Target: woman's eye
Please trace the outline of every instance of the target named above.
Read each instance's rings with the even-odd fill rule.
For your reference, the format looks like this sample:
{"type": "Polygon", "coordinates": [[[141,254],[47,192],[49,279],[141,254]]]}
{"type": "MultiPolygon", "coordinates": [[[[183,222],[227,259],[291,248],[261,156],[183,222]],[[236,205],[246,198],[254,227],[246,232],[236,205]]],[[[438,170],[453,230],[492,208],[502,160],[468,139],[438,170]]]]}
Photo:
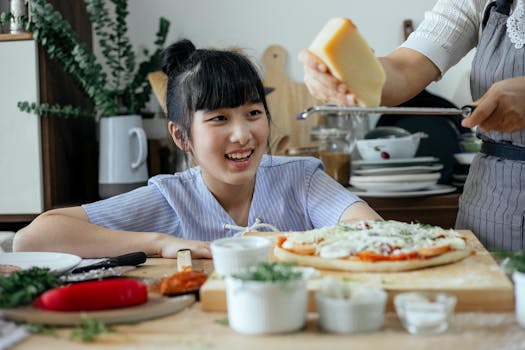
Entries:
{"type": "Polygon", "coordinates": [[[226,117],[223,115],[216,115],[218,116],[214,116],[208,119],[210,121],[222,121],[226,120],[226,117]]]}
{"type": "Polygon", "coordinates": [[[257,116],[263,113],[262,112],[262,111],[257,109],[255,110],[253,110],[249,112],[249,115],[252,116],[257,116]]]}

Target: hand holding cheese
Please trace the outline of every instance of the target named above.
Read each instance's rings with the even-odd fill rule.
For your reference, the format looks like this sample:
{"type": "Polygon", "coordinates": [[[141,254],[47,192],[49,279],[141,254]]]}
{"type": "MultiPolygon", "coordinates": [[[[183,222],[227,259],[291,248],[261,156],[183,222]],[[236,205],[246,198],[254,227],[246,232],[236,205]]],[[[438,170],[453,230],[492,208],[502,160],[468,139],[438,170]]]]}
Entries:
{"type": "Polygon", "coordinates": [[[348,86],[350,93],[354,94],[357,100],[358,104],[365,106],[379,106],[381,99],[381,93],[385,80],[385,73],[382,66],[364,39],[360,34],[353,22],[345,18],[334,18],[329,21],[317,36],[309,47],[309,51],[313,53],[326,64],[331,74],[336,78],[343,82],[348,86]]]}

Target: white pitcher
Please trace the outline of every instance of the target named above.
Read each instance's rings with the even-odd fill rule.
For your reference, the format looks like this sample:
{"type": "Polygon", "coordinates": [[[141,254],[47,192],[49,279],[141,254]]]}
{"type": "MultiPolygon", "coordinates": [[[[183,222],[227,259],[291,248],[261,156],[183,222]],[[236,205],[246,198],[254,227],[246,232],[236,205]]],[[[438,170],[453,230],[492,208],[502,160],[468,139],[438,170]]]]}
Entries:
{"type": "Polygon", "coordinates": [[[107,198],[122,193],[126,192],[146,184],[148,179],[147,162],[147,140],[146,135],[142,126],[142,118],[138,115],[125,115],[121,116],[102,117],[100,121],[99,177],[99,194],[101,198],[107,198]]]}

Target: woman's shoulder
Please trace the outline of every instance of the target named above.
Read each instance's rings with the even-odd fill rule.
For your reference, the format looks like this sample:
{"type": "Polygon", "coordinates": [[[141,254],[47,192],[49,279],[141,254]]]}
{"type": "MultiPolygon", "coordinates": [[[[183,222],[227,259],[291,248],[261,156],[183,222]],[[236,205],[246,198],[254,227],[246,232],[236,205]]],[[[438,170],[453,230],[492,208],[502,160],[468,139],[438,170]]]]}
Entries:
{"type": "Polygon", "coordinates": [[[176,186],[176,184],[186,185],[187,184],[196,182],[200,175],[199,167],[194,167],[188,169],[181,172],[177,172],[173,174],[161,174],[151,177],[148,181],[148,185],[156,185],[160,187],[171,186],[176,186]]]}
{"type": "Polygon", "coordinates": [[[264,169],[288,168],[299,167],[316,168],[322,165],[321,161],[317,158],[313,157],[306,157],[284,156],[278,156],[264,155],[261,161],[260,167],[264,169]]]}

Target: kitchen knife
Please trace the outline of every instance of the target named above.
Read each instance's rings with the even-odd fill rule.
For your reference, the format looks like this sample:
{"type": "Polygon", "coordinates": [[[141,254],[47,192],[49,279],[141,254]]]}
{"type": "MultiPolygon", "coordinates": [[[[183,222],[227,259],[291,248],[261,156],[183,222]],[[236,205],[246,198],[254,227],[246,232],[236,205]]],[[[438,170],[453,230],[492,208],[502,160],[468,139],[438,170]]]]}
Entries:
{"type": "Polygon", "coordinates": [[[143,252],[134,252],[114,257],[108,258],[102,261],[89,265],[76,268],[71,271],[72,274],[81,273],[96,269],[109,268],[120,266],[135,266],[141,264],[145,262],[147,258],[146,254],[143,252]]]}
{"type": "Polygon", "coordinates": [[[444,108],[422,107],[368,107],[350,106],[332,105],[328,104],[326,105],[322,105],[310,107],[297,115],[296,119],[300,120],[305,119],[311,114],[325,112],[348,113],[358,115],[374,114],[417,115],[461,115],[464,117],[468,117],[476,107],[472,105],[467,105],[460,108],[444,108]]]}

